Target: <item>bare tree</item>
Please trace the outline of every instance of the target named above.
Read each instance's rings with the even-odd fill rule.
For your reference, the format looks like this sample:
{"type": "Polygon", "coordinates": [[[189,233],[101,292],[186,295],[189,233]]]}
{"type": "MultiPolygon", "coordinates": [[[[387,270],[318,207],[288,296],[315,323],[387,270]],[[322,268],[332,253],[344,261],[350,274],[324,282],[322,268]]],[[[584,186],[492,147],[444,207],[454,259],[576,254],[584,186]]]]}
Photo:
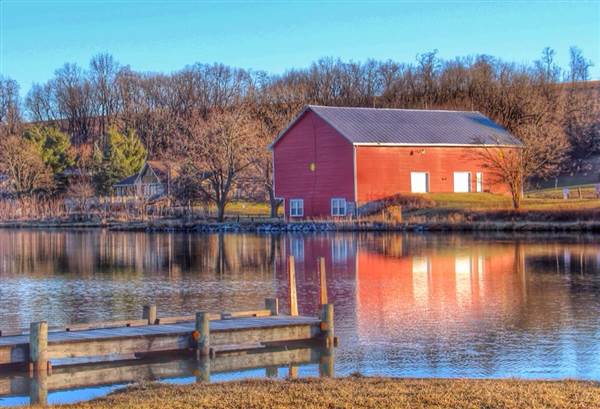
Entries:
{"type": "Polygon", "coordinates": [[[25,105],[32,119],[37,122],[55,122],[60,118],[54,92],[52,82],[47,83],[42,85],[34,83],[25,100],[25,105]]]}
{"type": "Polygon", "coordinates": [[[534,64],[545,80],[551,82],[558,82],[560,77],[561,70],[559,66],[555,63],[554,58],[556,53],[555,50],[549,47],[545,47],[542,51],[542,55],[541,59],[534,62],[534,64]]]}
{"type": "Polygon", "coordinates": [[[21,123],[20,101],[19,94],[19,87],[16,81],[11,79],[0,76],[0,136],[4,136],[12,134],[16,134],[19,130],[21,123]]]}
{"type": "Polygon", "coordinates": [[[587,81],[589,78],[589,68],[593,66],[592,62],[584,57],[582,50],[578,47],[572,46],[569,51],[570,55],[570,61],[569,63],[570,67],[569,78],[571,82],[582,81],[587,81]]]}
{"type": "Polygon", "coordinates": [[[90,62],[90,81],[91,83],[95,110],[99,120],[99,132],[102,136],[113,121],[113,116],[117,113],[119,100],[116,85],[117,77],[121,68],[110,54],[97,54],[90,62]]]}
{"type": "Polygon", "coordinates": [[[551,124],[542,124],[539,128],[531,125],[520,129],[520,137],[524,144],[522,148],[508,148],[498,145],[486,146],[476,152],[493,184],[504,184],[509,188],[514,209],[519,209],[526,180],[532,177],[544,178],[555,175],[560,169],[568,150],[566,138],[559,127],[551,124]]]}
{"type": "Polygon", "coordinates": [[[278,84],[268,84],[264,89],[260,90],[255,100],[249,103],[249,110],[256,123],[256,143],[259,148],[256,159],[253,165],[258,183],[263,184],[269,200],[271,217],[277,217],[278,212],[281,202],[275,195],[272,171],[273,171],[272,154],[269,149],[269,145],[293,118],[299,113],[303,106],[303,101],[295,96],[287,93],[286,88],[278,84]]]}
{"type": "Polygon", "coordinates": [[[217,111],[212,113],[206,121],[196,117],[190,124],[189,131],[190,137],[188,143],[189,156],[193,164],[206,180],[206,185],[201,186],[207,196],[217,207],[219,221],[223,221],[226,207],[230,200],[230,194],[241,175],[251,167],[256,160],[259,147],[254,143],[255,128],[250,116],[242,109],[233,111],[217,111]]]}
{"type": "Polygon", "coordinates": [[[68,130],[75,142],[83,142],[87,141],[92,132],[93,108],[93,96],[91,84],[82,71],[76,64],[66,64],[56,71],[53,83],[57,107],[61,117],[66,119],[68,124],[68,130]]]}
{"type": "Polygon", "coordinates": [[[95,195],[95,189],[89,177],[83,175],[79,175],[71,181],[65,195],[72,200],[75,204],[80,213],[84,213],[88,211],[89,204],[95,195]]]}
{"type": "Polygon", "coordinates": [[[4,174],[8,177],[10,185],[15,194],[19,195],[24,194],[30,194],[36,191],[48,189],[52,187],[52,172],[44,163],[37,147],[34,143],[18,136],[13,135],[0,140],[0,173],[4,174]]]}

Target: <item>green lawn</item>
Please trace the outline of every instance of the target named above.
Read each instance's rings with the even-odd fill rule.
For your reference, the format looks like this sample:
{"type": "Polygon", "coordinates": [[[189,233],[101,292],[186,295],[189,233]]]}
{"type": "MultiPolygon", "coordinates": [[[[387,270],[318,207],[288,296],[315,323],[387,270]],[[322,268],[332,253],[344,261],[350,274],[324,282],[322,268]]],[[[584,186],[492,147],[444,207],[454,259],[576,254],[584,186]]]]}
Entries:
{"type": "Polygon", "coordinates": [[[260,216],[264,216],[268,217],[270,214],[270,207],[269,203],[249,202],[237,201],[229,204],[226,208],[226,215],[241,215],[260,216]]]}
{"type": "MultiPolygon", "coordinates": [[[[582,188],[582,199],[577,198],[577,189],[571,189],[571,195],[572,199],[566,200],[562,199],[562,189],[550,189],[539,191],[527,192],[522,202],[522,210],[565,210],[588,209],[596,209],[600,208],[600,199],[594,198],[594,186],[586,186],[582,188]]],[[[441,209],[464,210],[507,210],[512,208],[511,198],[507,196],[485,193],[433,193],[424,195],[435,202],[435,207],[441,209]]]]}

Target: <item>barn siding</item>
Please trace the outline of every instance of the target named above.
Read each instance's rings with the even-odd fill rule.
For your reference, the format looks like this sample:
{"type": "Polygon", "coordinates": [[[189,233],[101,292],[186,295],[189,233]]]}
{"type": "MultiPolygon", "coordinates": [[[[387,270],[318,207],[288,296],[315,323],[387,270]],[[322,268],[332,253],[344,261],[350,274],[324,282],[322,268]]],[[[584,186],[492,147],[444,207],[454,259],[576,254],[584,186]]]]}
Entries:
{"type": "Polygon", "coordinates": [[[387,146],[356,146],[357,185],[357,200],[359,204],[388,197],[398,193],[407,193],[411,191],[411,183],[410,176],[411,172],[429,172],[429,191],[433,193],[440,192],[453,192],[453,174],[460,171],[471,172],[471,191],[476,192],[476,172],[483,172],[483,190],[495,193],[507,193],[508,189],[505,185],[493,180],[492,176],[484,168],[482,159],[478,154],[480,148],[460,147],[447,147],[417,146],[409,147],[387,146]]]}
{"type": "Polygon", "coordinates": [[[289,217],[289,200],[297,198],[304,200],[304,217],[321,217],[331,215],[330,202],[333,197],[345,198],[349,202],[354,202],[354,177],[353,146],[333,128],[311,111],[307,111],[286,134],[284,138],[280,139],[273,148],[274,178],[276,196],[285,199],[285,215],[289,217]],[[310,163],[315,163],[315,170],[311,172],[310,163]]]}

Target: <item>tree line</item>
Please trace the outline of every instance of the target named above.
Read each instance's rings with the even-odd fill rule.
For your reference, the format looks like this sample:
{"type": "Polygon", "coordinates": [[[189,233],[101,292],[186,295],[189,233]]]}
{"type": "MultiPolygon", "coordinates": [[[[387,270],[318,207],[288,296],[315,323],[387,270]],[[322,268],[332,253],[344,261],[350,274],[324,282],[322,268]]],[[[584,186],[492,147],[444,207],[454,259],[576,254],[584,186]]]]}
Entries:
{"type": "Polygon", "coordinates": [[[582,164],[586,157],[600,153],[600,106],[598,90],[587,83],[591,63],[577,47],[571,47],[569,68],[563,69],[555,63],[555,51],[547,47],[531,65],[516,64],[485,55],[442,60],[436,51],[419,54],[412,63],[370,60],[362,63],[324,57],[303,69],[293,69],[279,75],[216,64],[194,64],[169,74],[137,72],[106,54],[95,55],[86,68],[69,63],[58,69],[49,81],[35,84],[22,99],[17,82],[8,78],[0,78],[0,173],[10,176],[15,194],[30,194],[37,191],[54,192],[62,187],[58,177],[66,168],[84,169],[98,194],[108,194],[115,180],[136,172],[145,157],[181,162],[183,171],[174,190],[181,201],[206,200],[216,203],[221,217],[234,189],[242,188],[250,195],[269,199],[274,215],[279,205],[273,193],[270,153],[266,147],[305,104],[366,107],[477,110],[505,127],[525,144],[520,169],[526,178],[546,178],[582,164]],[[15,174],[31,174],[26,182],[15,183],[15,174]],[[29,171],[17,168],[25,162],[31,165],[29,171]],[[194,182],[198,178],[205,180],[200,184],[194,182]]]}

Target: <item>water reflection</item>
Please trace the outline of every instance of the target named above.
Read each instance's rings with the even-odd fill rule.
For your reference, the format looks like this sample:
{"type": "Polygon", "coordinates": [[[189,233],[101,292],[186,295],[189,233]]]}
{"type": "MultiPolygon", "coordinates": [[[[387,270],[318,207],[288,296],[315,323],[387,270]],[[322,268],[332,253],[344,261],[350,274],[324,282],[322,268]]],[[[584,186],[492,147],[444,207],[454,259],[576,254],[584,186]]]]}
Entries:
{"type": "Polygon", "coordinates": [[[258,352],[218,355],[215,359],[197,361],[188,357],[178,356],[163,357],[159,359],[133,359],[125,361],[55,367],[51,374],[41,373],[34,376],[18,373],[0,375],[0,405],[48,404],[71,403],[92,398],[109,392],[133,382],[150,381],[159,381],[178,384],[211,382],[254,377],[297,377],[301,367],[303,376],[314,376],[331,377],[333,373],[333,350],[319,348],[298,347],[265,350],[258,352]]]}
{"type": "Polygon", "coordinates": [[[419,234],[245,235],[156,234],[97,231],[44,231],[0,230],[0,329],[26,328],[31,320],[48,319],[52,325],[85,322],[139,318],[143,303],[157,303],[160,315],[184,315],[203,309],[215,311],[253,309],[262,306],[264,298],[276,296],[282,298],[282,310],[286,312],[287,283],[286,256],[295,255],[300,313],[315,314],[319,311],[317,257],[325,257],[330,299],[335,305],[336,331],[341,343],[336,353],[336,374],[347,374],[357,371],[367,374],[403,376],[573,378],[600,379],[600,247],[597,236],[540,236],[419,234]]]}

